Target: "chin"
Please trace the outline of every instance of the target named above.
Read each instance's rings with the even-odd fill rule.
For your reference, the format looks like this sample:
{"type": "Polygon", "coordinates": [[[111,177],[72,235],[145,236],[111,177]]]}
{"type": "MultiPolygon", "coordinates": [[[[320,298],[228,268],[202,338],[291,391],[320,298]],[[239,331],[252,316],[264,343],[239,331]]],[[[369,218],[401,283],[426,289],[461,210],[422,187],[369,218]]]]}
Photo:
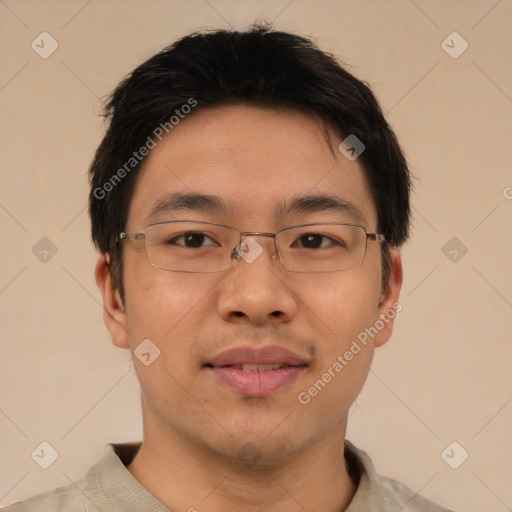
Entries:
{"type": "Polygon", "coordinates": [[[219,454],[224,458],[235,464],[248,468],[268,468],[273,467],[286,461],[291,459],[297,451],[295,447],[289,443],[286,444],[273,442],[259,442],[254,440],[250,441],[239,442],[231,448],[228,453],[224,452],[219,454]]]}
{"type": "Polygon", "coordinates": [[[294,436],[289,430],[279,430],[268,428],[272,424],[268,423],[260,430],[254,428],[248,429],[239,428],[233,436],[226,435],[222,441],[210,439],[209,448],[221,459],[240,466],[250,468],[256,467],[265,468],[274,467],[291,459],[312,443],[312,440],[304,439],[297,435],[297,430],[293,428],[294,436]]]}

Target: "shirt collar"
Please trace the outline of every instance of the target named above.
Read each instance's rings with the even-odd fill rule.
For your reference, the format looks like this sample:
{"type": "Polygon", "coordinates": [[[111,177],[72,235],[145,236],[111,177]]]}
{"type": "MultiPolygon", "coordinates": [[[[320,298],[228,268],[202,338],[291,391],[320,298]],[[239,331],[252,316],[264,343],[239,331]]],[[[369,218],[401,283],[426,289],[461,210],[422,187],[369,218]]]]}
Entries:
{"type": "MultiPolygon", "coordinates": [[[[141,442],[117,444],[112,443],[106,446],[100,464],[100,475],[101,485],[109,499],[113,509],[117,511],[136,510],[142,512],[169,512],[171,511],[149,493],[133,476],[127,468],[141,447],[141,442]]],[[[379,478],[369,457],[364,451],[357,449],[350,441],[345,441],[345,457],[350,474],[357,486],[356,492],[346,512],[355,512],[368,509],[372,504],[378,503],[381,498],[380,491],[379,478]]]]}
{"type": "MultiPolygon", "coordinates": [[[[143,487],[135,478],[126,467],[130,464],[139,450],[142,443],[138,442],[136,443],[110,444],[106,446],[100,464],[100,478],[102,487],[108,497],[112,511],[127,512],[127,511],[148,512],[172,512],[160,502],[143,487]]],[[[96,508],[92,506],[91,511],[97,512],[96,508]]]]}

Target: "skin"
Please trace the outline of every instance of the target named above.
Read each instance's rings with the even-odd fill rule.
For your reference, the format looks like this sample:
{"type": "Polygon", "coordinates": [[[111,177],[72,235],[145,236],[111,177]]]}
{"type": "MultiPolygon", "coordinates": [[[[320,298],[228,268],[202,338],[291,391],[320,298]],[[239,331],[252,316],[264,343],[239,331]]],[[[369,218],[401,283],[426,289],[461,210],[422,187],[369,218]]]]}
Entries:
{"type": "MultiPolygon", "coordinates": [[[[387,290],[381,290],[380,243],[369,242],[364,263],[352,270],[321,274],[293,273],[285,270],[273,256],[273,240],[257,238],[265,252],[250,264],[238,259],[228,271],[206,274],[167,272],[149,265],[142,241],[123,243],[123,275],[126,297],[124,306],[112,284],[103,254],[96,264],[96,279],[104,299],[104,319],[115,346],[132,350],[149,337],[162,353],[149,367],[133,357],[141,388],[144,434],[143,446],[128,469],[159,501],[176,512],[195,510],[221,511],[238,509],[243,502],[245,511],[345,510],[357,490],[342,459],[348,411],[365,382],[375,348],[390,339],[393,323],[392,319],[306,406],[298,403],[297,394],[308,389],[351,345],[356,336],[374,323],[398,301],[403,271],[398,250],[391,247],[392,269],[387,290]],[[204,363],[223,350],[242,345],[256,346],[270,344],[282,346],[309,360],[309,365],[296,382],[267,397],[248,397],[237,394],[205,370],[204,363]],[[254,453],[253,461],[239,455],[254,453]]],[[[360,161],[348,161],[336,148],[342,139],[316,118],[294,111],[277,111],[238,104],[217,109],[202,109],[188,116],[151,151],[138,178],[126,223],[127,232],[142,232],[150,222],[180,218],[219,222],[243,231],[267,232],[307,222],[354,221],[328,212],[274,217],[275,205],[295,195],[333,192],[356,205],[365,216],[367,232],[377,232],[376,210],[360,161]],[[176,191],[216,194],[230,204],[232,212],[217,212],[214,216],[198,212],[165,213],[150,221],[146,218],[154,202],[164,194],[176,191]],[[326,128],[333,143],[326,143],[326,128]]]]}

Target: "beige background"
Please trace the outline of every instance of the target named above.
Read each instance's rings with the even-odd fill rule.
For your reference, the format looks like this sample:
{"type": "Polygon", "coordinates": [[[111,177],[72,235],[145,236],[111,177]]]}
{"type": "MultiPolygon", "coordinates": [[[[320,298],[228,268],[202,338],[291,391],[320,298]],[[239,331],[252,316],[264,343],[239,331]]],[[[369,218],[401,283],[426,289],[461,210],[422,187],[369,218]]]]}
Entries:
{"type": "MultiPolygon", "coordinates": [[[[127,352],[113,347],[102,321],[100,299],[93,277],[94,251],[89,240],[86,169],[103,132],[100,101],[126,73],[168,43],[194,29],[232,26],[240,29],[258,19],[275,20],[276,27],[316,37],[318,44],[351,65],[354,73],[373,87],[402,143],[416,176],[413,237],[403,251],[406,275],[394,339],[378,351],[365,389],[352,409],[348,438],[370,453],[379,472],[406,482],[411,488],[458,511],[504,511],[512,509],[512,383],[511,379],[512,225],[512,73],[510,64],[512,3],[508,0],[287,1],[182,0],[164,1],[30,1],[0,0],[0,104],[1,108],[0,267],[0,434],[0,506],[77,480],[99,458],[105,443],[140,439],[141,419],[137,382],[127,352]],[[41,469],[29,455],[43,440],[51,444],[60,456],[47,470],[41,469]],[[48,31],[60,47],[47,59],[42,59],[30,46],[42,31],[48,31]],[[454,440],[470,453],[459,469],[451,469],[440,454],[454,440]],[[470,44],[467,50],[455,60],[444,51],[440,43],[455,30],[470,44]],[[31,249],[44,236],[57,247],[57,253],[44,264],[31,249]],[[468,249],[455,263],[441,249],[454,236],[468,249]]],[[[450,459],[457,461],[461,453],[458,447],[450,459]]]]}

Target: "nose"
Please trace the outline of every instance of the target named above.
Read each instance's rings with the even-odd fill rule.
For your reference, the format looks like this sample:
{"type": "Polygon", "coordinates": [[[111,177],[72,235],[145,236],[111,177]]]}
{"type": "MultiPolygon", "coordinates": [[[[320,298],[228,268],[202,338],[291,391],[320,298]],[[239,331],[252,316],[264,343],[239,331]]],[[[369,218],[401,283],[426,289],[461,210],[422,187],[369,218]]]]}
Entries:
{"type": "Polygon", "coordinates": [[[219,284],[218,311],[220,316],[226,321],[240,323],[248,323],[260,326],[267,324],[287,323],[293,318],[297,310],[297,300],[279,263],[273,240],[268,238],[258,238],[269,236],[265,233],[244,233],[245,237],[240,245],[233,252],[232,257],[236,260],[226,276],[219,284]]]}

